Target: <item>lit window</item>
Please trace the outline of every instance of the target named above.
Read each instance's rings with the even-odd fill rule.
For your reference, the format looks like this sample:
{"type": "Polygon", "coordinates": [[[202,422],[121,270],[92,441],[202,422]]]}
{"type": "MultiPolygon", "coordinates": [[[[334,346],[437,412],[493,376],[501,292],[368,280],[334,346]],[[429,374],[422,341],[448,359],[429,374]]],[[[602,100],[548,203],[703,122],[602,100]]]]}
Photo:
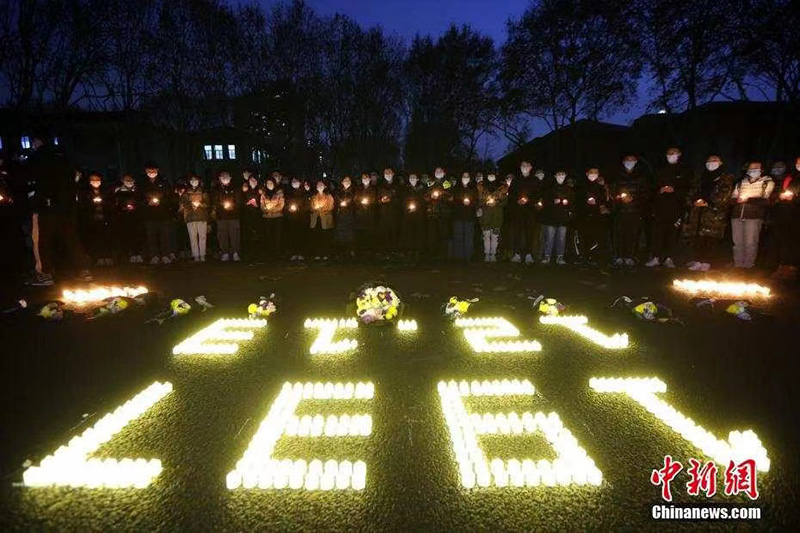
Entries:
{"type": "Polygon", "coordinates": [[[3,148],[3,141],[1,136],[0,138],[0,150],[4,149],[3,148]]]}
{"type": "Polygon", "coordinates": [[[223,146],[221,145],[214,145],[214,158],[220,160],[224,158],[223,150],[223,146]]]}
{"type": "Polygon", "coordinates": [[[253,163],[260,163],[259,159],[259,155],[260,155],[258,151],[254,149],[255,150],[252,150],[251,158],[253,163]]]}
{"type": "Polygon", "coordinates": [[[60,144],[60,140],[59,137],[54,137],[53,141],[54,145],[58,145],[60,144]]]}
{"type": "Polygon", "coordinates": [[[204,145],[204,155],[206,160],[209,160],[213,158],[212,147],[212,145],[204,145]]]}
{"type": "Polygon", "coordinates": [[[31,144],[30,137],[28,136],[22,136],[21,139],[21,145],[22,149],[29,149],[31,148],[31,144]]]}
{"type": "Polygon", "coordinates": [[[236,149],[235,145],[231,144],[229,145],[228,146],[228,158],[232,160],[236,160],[236,149]]]}

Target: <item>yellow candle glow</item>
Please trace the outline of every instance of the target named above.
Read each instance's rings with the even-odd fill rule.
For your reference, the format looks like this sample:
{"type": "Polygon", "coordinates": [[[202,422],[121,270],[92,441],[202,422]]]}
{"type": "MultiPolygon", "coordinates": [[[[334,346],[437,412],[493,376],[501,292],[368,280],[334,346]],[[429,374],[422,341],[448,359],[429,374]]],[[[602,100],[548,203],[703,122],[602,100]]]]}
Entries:
{"type": "Polygon", "coordinates": [[[408,210],[413,212],[414,211],[416,210],[416,205],[414,202],[410,202],[408,206],[408,210]]]}
{"type": "Polygon", "coordinates": [[[437,199],[439,196],[439,192],[437,191],[433,191],[432,195],[434,199],[437,199]]]}
{"type": "Polygon", "coordinates": [[[223,204],[224,209],[226,210],[230,210],[232,206],[231,202],[229,201],[225,201],[223,204]]]}
{"type": "Polygon", "coordinates": [[[295,212],[297,211],[297,207],[296,204],[291,204],[289,209],[290,209],[291,212],[295,212]]]}
{"type": "Polygon", "coordinates": [[[198,208],[200,206],[200,202],[194,201],[193,200],[192,204],[194,208],[198,208]]]}
{"type": "Polygon", "coordinates": [[[494,205],[495,203],[495,199],[493,197],[489,197],[487,200],[487,205],[494,205]]]}
{"type": "Polygon", "coordinates": [[[369,203],[369,199],[365,197],[363,199],[362,197],[361,204],[364,205],[368,205],[369,203]]]}
{"type": "Polygon", "coordinates": [[[160,200],[159,199],[157,196],[154,196],[150,198],[150,204],[153,205],[158,205],[160,200]]]}
{"type": "Polygon", "coordinates": [[[463,200],[463,204],[466,206],[470,205],[471,202],[469,198],[465,197],[463,200]]]}
{"type": "MultiPolygon", "coordinates": [[[[102,197],[98,196],[93,197],[93,201],[95,204],[99,204],[102,203],[102,197]]],[[[2,196],[0,196],[0,201],[2,201],[2,196]]]]}

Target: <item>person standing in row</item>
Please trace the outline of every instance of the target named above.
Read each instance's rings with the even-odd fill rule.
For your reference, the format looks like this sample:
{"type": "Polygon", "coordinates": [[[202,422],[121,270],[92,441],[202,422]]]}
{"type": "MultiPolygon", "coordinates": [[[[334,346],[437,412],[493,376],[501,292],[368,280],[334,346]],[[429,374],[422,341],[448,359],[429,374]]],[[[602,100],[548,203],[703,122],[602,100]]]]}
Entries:
{"type": "MultiPolygon", "coordinates": [[[[511,262],[520,262],[524,259],[526,264],[534,263],[533,252],[533,236],[537,229],[536,215],[533,207],[539,199],[538,187],[542,182],[538,177],[534,177],[532,164],[527,161],[523,161],[520,166],[520,175],[513,180],[509,193],[510,210],[513,254],[511,262]]],[[[541,170],[542,181],[545,173],[541,170]]]]}
{"type": "Polygon", "coordinates": [[[452,182],[446,176],[443,167],[437,167],[434,172],[434,178],[428,185],[424,196],[426,207],[426,249],[428,258],[433,261],[440,261],[447,257],[448,251],[448,244],[451,238],[452,232],[452,182]]]}
{"type": "Polygon", "coordinates": [[[356,192],[355,223],[357,252],[362,258],[371,256],[373,249],[375,238],[375,230],[377,219],[377,191],[369,174],[365,173],[361,177],[361,184],[356,192]]]}
{"type": "MultiPolygon", "coordinates": [[[[782,161],[778,161],[772,164],[771,175],[775,184],[772,201],[772,205],[769,211],[770,225],[770,251],[770,258],[773,265],[778,265],[772,276],[773,279],[781,281],[794,281],[797,277],[797,267],[799,258],[800,238],[800,178],[793,176],[787,172],[786,164],[782,161]]],[[[798,158],[795,165],[800,172],[800,158],[798,158]]]]}
{"type": "Polygon", "coordinates": [[[150,259],[150,264],[155,265],[160,263],[167,264],[172,263],[171,234],[173,227],[170,210],[173,200],[169,185],[159,173],[159,167],[154,163],[146,163],[145,168],[145,176],[142,187],[142,215],[144,222],[148,255],[150,259]]]}
{"type": "Polygon", "coordinates": [[[614,208],[613,236],[615,257],[614,266],[634,266],[644,209],[647,204],[647,182],[635,155],[629,154],[624,157],[621,172],[611,184],[611,191],[614,208]]]}
{"type": "Polygon", "coordinates": [[[232,177],[228,171],[221,171],[216,185],[212,191],[213,215],[217,225],[217,236],[221,261],[240,261],[240,240],[241,230],[240,217],[242,200],[241,191],[232,184],[232,177]]]}
{"type": "Polygon", "coordinates": [[[704,169],[688,194],[688,212],[682,228],[683,235],[687,242],[692,261],[688,263],[689,270],[698,271],[710,270],[712,257],[726,233],[731,205],[731,199],[735,178],[724,167],[721,158],[715,154],[710,154],[706,160],[704,169]]]}
{"type": "Polygon", "coordinates": [[[390,256],[397,250],[400,218],[402,211],[401,188],[395,180],[393,168],[385,168],[383,174],[383,178],[377,190],[378,203],[378,239],[377,246],[381,252],[390,256]]]}
{"type": "Polygon", "coordinates": [[[325,182],[321,178],[315,182],[315,188],[316,192],[310,200],[310,231],[316,248],[315,255],[315,260],[327,260],[330,253],[330,249],[334,225],[334,199],[325,182]]]}
{"type": "Polygon", "coordinates": [[[541,193],[542,209],[542,233],[540,257],[542,265],[549,265],[554,251],[556,256],[556,265],[566,265],[564,256],[566,245],[566,239],[567,227],[573,216],[573,202],[574,196],[571,182],[567,182],[567,176],[565,170],[557,170],[554,177],[554,181],[545,184],[541,193]]]}
{"type": "Polygon", "coordinates": [[[478,184],[479,209],[476,213],[481,229],[485,262],[496,262],[498,246],[503,225],[504,211],[507,200],[507,188],[505,183],[498,182],[495,170],[491,170],[487,173],[486,180],[478,184]]]}
{"type": "Polygon", "coordinates": [[[452,256],[456,261],[465,262],[470,262],[473,256],[476,213],[476,208],[478,204],[478,197],[477,190],[471,179],[469,172],[463,172],[459,182],[453,190],[453,241],[452,256]]]}
{"type": "Polygon", "coordinates": [[[279,178],[273,174],[266,178],[263,189],[259,190],[259,203],[262,217],[263,231],[262,247],[261,254],[266,252],[266,256],[276,258],[281,257],[282,251],[284,224],[285,194],[279,183],[279,178]]]}
{"type": "Polygon", "coordinates": [[[261,193],[259,183],[253,172],[249,170],[243,171],[242,195],[242,201],[243,205],[241,222],[243,251],[245,257],[249,260],[263,259],[263,245],[262,230],[261,193]]]}
{"type": "Polygon", "coordinates": [[[114,190],[115,202],[115,227],[119,236],[121,251],[123,255],[128,257],[130,263],[143,263],[140,253],[141,242],[140,238],[142,225],[141,220],[141,197],[139,189],[136,184],[132,174],[123,174],[121,184],[114,190]]]}
{"type": "Polygon", "coordinates": [[[286,246],[291,260],[303,260],[308,248],[307,238],[309,227],[309,208],[308,195],[300,179],[296,176],[291,178],[291,186],[285,194],[285,202],[286,246]]]}
{"type": "Polygon", "coordinates": [[[112,230],[113,202],[111,197],[102,187],[102,176],[98,173],[90,173],[89,178],[89,188],[81,191],[78,198],[79,220],[80,233],[83,237],[83,244],[90,258],[96,266],[113,266],[112,238],[111,240],[112,230]]]}
{"type": "Polygon", "coordinates": [[[754,267],[758,250],[760,235],[767,209],[775,184],[769,176],[762,174],[762,166],[760,162],[755,161],[748,164],[747,175],[736,184],[732,194],[735,204],[732,214],[731,223],[733,242],[734,267],[748,269],[754,267]]]}
{"type": "Polygon", "coordinates": [[[335,200],[336,209],[334,235],[336,255],[339,259],[345,259],[352,260],[355,256],[355,228],[356,224],[355,217],[356,201],[355,190],[350,176],[344,176],[335,195],[335,200]]]}
{"type": "Polygon", "coordinates": [[[578,254],[581,260],[590,265],[596,265],[607,260],[608,238],[609,225],[608,220],[610,212],[608,188],[600,175],[598,168],[589,168],[586,173],[586,177],[577,189],[575,210],[578,241],[578,254]]]}
{"type": "Polygon", "coordinates": [[[670,147],[666,154],[666,164],[661,166],[655,173],[652,210],[653,214],[651,237],[651,258],[644,266],[651,267],[662,265],[667,268],[674,268],[675,264],[672,258],[674,245],[682,217],[686,194],[692,182],[690,170],[680,161],[681,153],[677,147],[670,147]]]}
{"type": "Polygon", "coordinates": [[[424,196],[425,190],[417,175],[412,173],[408,177],[408,182],[403,193],[403,216],[401,226],[401,248],[411,261],[419,261],[425,244],[426,213],[424,196]]]}
{"type": "Polygon", "coordinates": [[[209,196],[204,190],[199,177],[192,174],[189,177],[189,186],[183,195],[181,203],[181,208],[189,237],[192,257],[195,262],[204,262],[206,258],[206,239],[208,230],[209,210],[211,204],[209,196]]]}

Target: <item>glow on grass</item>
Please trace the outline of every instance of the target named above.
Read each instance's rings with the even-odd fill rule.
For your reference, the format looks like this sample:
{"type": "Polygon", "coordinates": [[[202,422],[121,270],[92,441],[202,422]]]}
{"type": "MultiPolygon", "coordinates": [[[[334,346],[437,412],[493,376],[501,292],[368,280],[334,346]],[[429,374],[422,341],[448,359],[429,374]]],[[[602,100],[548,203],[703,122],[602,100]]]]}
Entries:
{"type": "Polygon", "coordinates": [[[148,293],[148,289],[144,286],[130,287],[107,286],[105,287],[98,287],[91,289],[64,290],[62,293],[62,299],[66,304],[83,305],[96,302],[113,297],[126,297],[133,298],[148,293]]]}
{"type": "Polygon", "coordinates": [[[250,340],[255,336],[252,330],[266,327],[267,321],[263,319],[246,319],[220,319],[181,342],[173,348],[172,355],[233,355],[239,350],[239,342],[250,340]]]}
{"type": "Polygon", "coordinates": [[[397,326],[398,331],[405,332],[415,332],[418,330],[418,326],[417,321],[412,319],[406,320],[399,320],[397,326]]]}
{"type": "Polygon", "coordinates": [[[302,400],[372,399],[374,395],[374,384],[370,382],[348,383],[316,382],[288,383],[284,385],[235,468],[225,476],[227,489],[283,489],[326,490],[364,489],[366,484],[366,464],[362,461],[345,461],[313,459],[309,461],[300,460],[276,459],[273,455],[277,442],[282,436],[297,437],[360,437],[372,435],[372,418],[369,414],[312,415],[296,416],[295,411],[302,400]]]}
{"type": "Polygon", "coordinates": [[[531,396],[535,391],[533,385],[527,380],[502,380],[504,381],[439,382],[438,389],[445,418],[459,470],[461,485],[466,488],[495,486],[500,487],[548,486],[573,484],[582,485],[599,485],[602,481],[602,474],[561,421],[556,413],[487,413],[468,413],[463,400],[465,396],[494,396],[495,390],[501,395],[518,395],[531,396]],[[547,460],[517,459],[502,460],[497,458],[489,460],[478,442],[478,435],[491,434],[518,435],[541,432],[557,454],[557,458],[551,462],[547,460]]]}
{"type": "Polygon", "coordinates": [[[737,282],[721,282],[710,280],[692,280],[688,279],[678,280],[677,279],[672,282],[674,288],[693,295],[700,294],[708,294],[716,296],[741,297],[755,296],[767,298],[771,296],[771,292],[769,288],[755,283],[737,282]]]}
{"type": "Polygon", "coordinates": [[[303,326],[307,329],[317,329],[319,332],[311,346],[310,351],[311,355],[324,354],[337,354],[354,350],[358,347],[358,340],[348,338],[337,341],[332,341],[339,329],[357,329],[358,324],[355,318],[349,318],[347,319],[306,319],[303,326]]]}
{"type": "Polygon", "coordinates": [[[737,463],[747,459],[755,459],[757,470],[764,472],[769,471],[770,463],[766,450],[757,436],[752,430],[730,432],[727,440],[718,439],[712,434],[656,396],[656,394],[666,392],[667,388],[664,382],[656,378],[591,378],[589,382],[590,388],[600,393],[622,393],[627,395],[668,426],[699,449],[708,457],[712,458],[715,462],[726,465],[732,460],[737,463]]]}
{"type": "Polygon", "coordinates": [[[629,347],[629,341],[627,333],[620,334],[616,333],[610,336],[604,334],[587,325],[589,319],[585,316],[557,316],[543,315],[539,317],[540,324],[551,325],[560,325],[589,340],[596,344],[608,349],[623,349],[629,347]]]}
{"type": "Polygon", "coordinates": [[[88,456],[98,450],[100,446],[109,441],[132,421],[142,415],[156,403],[172,391],[172,383],[155,382],[114,411],[104,416],[93,426],[70,440],[66,446],[61,446],[52,454],[45,457],[38,466],[29,467],[23,473],[23,484],[32,487],[54,486],[122,488],[126,487],[145,488],[159,475],[162,469],[160,460],[130,459],[88,459],[88,456]]]}
{"type": "Polygon", "coordinates": [[[462,328],[465,339],[477,353],[525,353],[542,351],[541,344],[535,340],[496,341],[489,339],[501,337],[520,337],[520,331],[504,318],[500,317],[485,317],[483,318],[458,318],[455,322],[456,327],[462,328]]]}

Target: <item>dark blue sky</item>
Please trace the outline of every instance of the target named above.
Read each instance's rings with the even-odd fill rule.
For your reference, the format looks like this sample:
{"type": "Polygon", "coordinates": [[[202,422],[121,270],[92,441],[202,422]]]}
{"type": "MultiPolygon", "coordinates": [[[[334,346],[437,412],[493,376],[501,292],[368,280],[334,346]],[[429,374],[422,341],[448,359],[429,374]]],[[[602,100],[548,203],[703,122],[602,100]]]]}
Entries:
{"type": "MultiPolygon", "coordinates": [[[[380,25],[389,33],[398,35],[408,42],[417,34],[438,36],[452,23],[459,25],[466,24],[493,38],[498,48],[506,39],[506,21],[510,18],[519,18],[529,4],[531,0],[306,0],[308,5],[321,15],[332,15],[338,12],[347,15],[365,27],[380,25]]],[[[647,98],[646,90],[640,89],[640,101],[627,112],[604,119],[610,122],[626,124],[643,113],[647,98]]],[[[506,152],[506,140],[501,136],[487,140],[486,146],[495,158],[506,152]]],[[[534,134],[541,135],[549,131],[542,125],[534,125],[534,134]]],[[[256,0],[267,10],[277,0],[256,0]]]]}

